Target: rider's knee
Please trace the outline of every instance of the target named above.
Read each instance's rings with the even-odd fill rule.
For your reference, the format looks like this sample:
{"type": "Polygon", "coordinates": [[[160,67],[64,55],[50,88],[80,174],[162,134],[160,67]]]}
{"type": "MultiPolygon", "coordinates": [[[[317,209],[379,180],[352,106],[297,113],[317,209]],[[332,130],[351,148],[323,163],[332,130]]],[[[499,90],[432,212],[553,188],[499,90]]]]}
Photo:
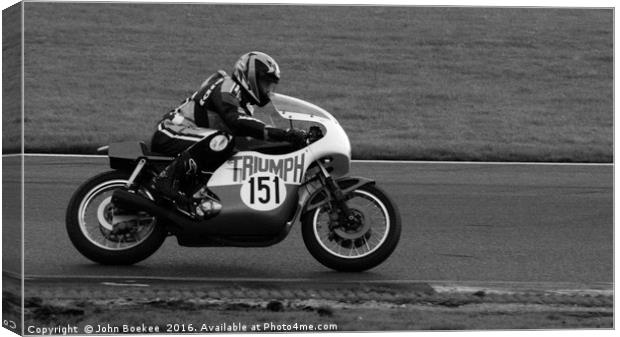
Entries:
{"type": "Polygon", "coordinates": [[[234,141],[234,137],[226,132],[219,131],[211,135],[202,140],[192,151],[194,156],[201,161],[204,167],[210,167],[214,165],[218,165],[229,158],[232,154],[235,146],[234,141]]]}
{"type": "Polygon", "coordinates": [[[204,145],[208,146],[208,151],[219,154],[223,154],[231,152],[234,146],[234,138],[229,134],[225,132],[220,131],[213,135],[206,141],[209,143],[204,145]]]}

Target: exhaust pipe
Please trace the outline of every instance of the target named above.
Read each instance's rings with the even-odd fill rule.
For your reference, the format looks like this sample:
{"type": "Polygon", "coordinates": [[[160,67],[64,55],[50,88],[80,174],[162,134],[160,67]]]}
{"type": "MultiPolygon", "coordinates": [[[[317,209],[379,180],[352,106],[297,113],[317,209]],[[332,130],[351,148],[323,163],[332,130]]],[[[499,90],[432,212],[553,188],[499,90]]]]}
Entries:
{"type": "Polygon", "coordinates": [[[116,189],[112,195],[112,202],[124,209],[132,211],[145,211],[157,217],[165,219],[171,225],[182,227],[193,224],[192,221],[175,213],[157,205],[152,201],[143,197],[122,189],[116,189]]]}

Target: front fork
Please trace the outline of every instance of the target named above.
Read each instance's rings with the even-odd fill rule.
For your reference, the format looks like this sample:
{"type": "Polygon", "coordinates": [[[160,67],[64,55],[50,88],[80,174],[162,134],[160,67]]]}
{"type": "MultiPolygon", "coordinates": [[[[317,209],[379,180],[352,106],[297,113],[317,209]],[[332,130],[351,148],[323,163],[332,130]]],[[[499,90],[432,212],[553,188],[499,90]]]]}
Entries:
{"type": "Polygon", "coordinates": [[[327,188],[327,190],[331,196],[333,203],[336,207],[336,209],[329,213],[330,221],[330,230],[343,224],[349,224],[354,222],[356,218],[354,213],[349,208],[346,202],[347,196],[329,173],[321,162],[317,161],[319,167],[322,173],[321,178],[323,183],[327,188]]]}
{"type": "Polygon", "coordinates": [[[320,161],[316,161],[322,173],[321,178],[323,183],[327,188],[336,204],[341,211],[345,214],[349,213],[349,209],[346,203],[346,197],[342,190],[320,161]]]}

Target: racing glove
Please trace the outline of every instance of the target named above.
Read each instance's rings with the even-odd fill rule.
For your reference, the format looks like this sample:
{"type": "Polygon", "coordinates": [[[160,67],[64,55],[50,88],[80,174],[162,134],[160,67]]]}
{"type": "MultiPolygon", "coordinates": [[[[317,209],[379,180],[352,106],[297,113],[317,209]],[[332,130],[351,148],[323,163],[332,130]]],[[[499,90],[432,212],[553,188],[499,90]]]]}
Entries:
{"type": "Polygon", "coordinates": [[[282,129],[270,127],[266,127],[265,130],[266,137],[264,138],[267,140],[281,141],[285,141],[291,143],[297,147],[302,147],[306,145],[307,134],[303,130],[293,129],[284,130],[282,129]]]}
{"type": "Polygon", "coordinates": [[[305,131],[297,129],[290,129],[286,131],[286,135],[285,137],[286,141],[292,143],[295,147],[300,148],[304,147],[308,143],[306,141],[307,139],[307,135],[305,131]]]}

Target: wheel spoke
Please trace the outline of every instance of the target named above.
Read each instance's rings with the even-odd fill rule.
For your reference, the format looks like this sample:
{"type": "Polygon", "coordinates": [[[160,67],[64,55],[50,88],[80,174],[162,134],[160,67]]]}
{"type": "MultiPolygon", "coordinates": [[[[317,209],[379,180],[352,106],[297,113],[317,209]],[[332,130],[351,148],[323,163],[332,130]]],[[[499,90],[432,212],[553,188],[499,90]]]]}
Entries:
{"type": "Polygon", "coordinates": [[[132,237],[134,240],[134,242],[140,242],[142,239],[140,235],[140,231],[136,231],[132,233],[131,232],[132,237]]]}
{"type": "Polygon", "coordinates": [[[371,237],[371,244],[376,245],[377,245],[381,242],[381,238],[376,236],[372,236],[374,237],[371,237]]]}
{"type": "Polygon", "coordinates": [[[358,212],[362,223],[357,230],[371,230],[371,236],[367,238],[360,232],[361,235],[352,239],[342,237],[338,240],[329,240],[330,236],[334,235],[339,236],[338,232],[344,229],[334,232],[331,228],[331,221],[329,217],[330,208],[322,208],[316,211],[315,216],[315,235],[320,244],[329,252],[334,255],[344,258],[359,258],[372,253],[378,249],[384,242],[390,230],[389,217],[386,207],[382,203],[377,197],[362,190],[356,190],[347,201],[349,208],[358,212]],[[348,248],[344,247],[344,243],[351,244],[348,248]]]}
{"type": "Polygon", "coordinates": [[[356,246],[355,247],[355,242],[351,243],[353,244],[353,248],[355,252],[356,257],[358,255],[360,255],[360,254],[356,246]]]}
{"type": "Polygon", "coordinates": [[[369,247],[368,241],[365,237],[364,240],[364,242],[368,252],[372,251],[371,250],[370,245],[369,247]]]}

